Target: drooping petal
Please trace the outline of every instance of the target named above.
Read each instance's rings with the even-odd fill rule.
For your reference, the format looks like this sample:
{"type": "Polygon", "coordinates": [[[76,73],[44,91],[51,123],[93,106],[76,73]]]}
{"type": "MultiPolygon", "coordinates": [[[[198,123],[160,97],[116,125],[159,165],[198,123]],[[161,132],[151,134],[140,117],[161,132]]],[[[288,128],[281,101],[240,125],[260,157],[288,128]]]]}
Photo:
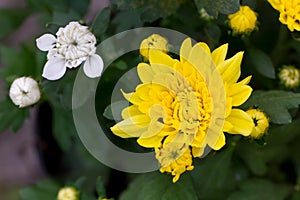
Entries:
{"type": "Polygon", "coordinates": [[[212,58],[214,61],[216,66],[218,65],[225,60],[228,48],[228,44],[225,44],[221,46],[216,49],[212,52],[212,58]]]}
{"type": "Polygon", "coordinates": [[[252,119],[246,112],[239,109],[232,109],[231,114],[225,120],[232,124],[233,128],[227,131],[227,132],[231,134],[240,134],[246,136],[250,135],[250,134],[254,127],[254,124],[252,119]]]}
{"type": "Polygon", "coordinates": [[[96,54],[92,54],[94,55],[89,56],[85,62],[83,68],[84,73],[89,77],[91,78],[95,78],[100,76],[103,70],[104,64],[102,58],[98,55],[96,54]]]}
{"type": "Polygon", "coordinates": [[[240,77],[241,71],[241,64],[243,56],[243,52],[239,52],[229,59],[226,60],[219,65],[217,67],[224,81],[228,83],[228,85],[230,85],[237,82],[238,78],[240,77]]]}
{"type": "Polygon", "coordinates": [[[52,49],[55,45],[57,40],[54,35],[49,34],[45,34],[43,35],[37,39],[36,40],[36,44],[39,49],[43,51],[48,51],[52,49]]]}
{"type": "Polygon", "coordinates": [[[209,133],[206,138],[206,142],[212,149],[217,150],[221,149],[225,144],[225,136],[223,132],[218,132],[214,130],[210,130],[209,133]]]}
{"type": "Polygon", "coordinates": [[[161,141],[162,141],[164,137],[162,136],[155,135],[155,136],[148,138],[140,138],[137,140],[138,144],[144,147],[149,148],[153,148],[161,146],[161,141]]]}
{"type": "Polygon", "coordinates": [[[148,129],[148,125],[150,121],[148,116],[143,115],[138,115],[131,117],[120,122],[115,125],[116,126],[111,127],[112,132],[116,135],[123,138],[139,137],[140,136],[148,129]]]}
{"type": "Polygon", "coordinates": [[[64,58],[60,57],[54,57],[47,61],[47,62],[44,67],[42,76],[47,79],[50,80],[57,80],[59,79],[65,74],[66,70],[66,63],[64,58]]]}

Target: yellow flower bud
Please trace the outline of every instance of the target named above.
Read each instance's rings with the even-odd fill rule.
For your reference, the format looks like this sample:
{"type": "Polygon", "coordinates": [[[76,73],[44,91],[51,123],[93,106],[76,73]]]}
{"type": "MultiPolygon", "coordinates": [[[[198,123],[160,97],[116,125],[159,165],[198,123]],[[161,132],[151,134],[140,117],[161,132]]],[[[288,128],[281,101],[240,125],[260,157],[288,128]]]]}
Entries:
{"type": "Polygon", "coordinates": [[[140,47],[140,53],[144,58],[149,59],[149,50],[152,49],[161,50],[159,51],[167,52],[168,50],[168,40],[163,37],[157,34],[152,34],[152,35],[142,41],[140,47]]]}
{"type": "Polygon", "coordinates": [[[233,34],[246,34],[252,32],[257,26],[257,14],[248,6],[240,6],[240,10],[237,12],[233,14],[228,15],[229,23],[229,25],[233,31],[233,34]]]}
{"type": "Polygon", "coordinates": [[[57,200],[79,200],[79,192],[76,188],[72,187],[65,187],[60,189],[57,196],[57,200]]]}
{"type": "Polygon", "coordinates": [[[250,109],[245,112],[252,118],[255,125],[255,126],[250,134],[250,137],[257,139],[258,139],[263,136],[266,132],[269,126],[269,121],[265,113],[257,109],[250,109]]]}
{"type": "Polygon", "coordinates": [[[290,65],[291,66],[283,66],[278,75],[279,78],[281,83],[282,84],[287,88],[295,88],[299,86],[300,84],[300,70],[296,68],[295,67],[290,65]]]}

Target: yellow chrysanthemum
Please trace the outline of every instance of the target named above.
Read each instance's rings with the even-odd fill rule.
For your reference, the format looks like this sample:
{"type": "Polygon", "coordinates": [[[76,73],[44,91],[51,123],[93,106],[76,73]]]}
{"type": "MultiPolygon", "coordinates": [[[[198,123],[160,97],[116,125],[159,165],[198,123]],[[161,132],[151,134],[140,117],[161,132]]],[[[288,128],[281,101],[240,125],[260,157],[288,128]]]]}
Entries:
{"type": "Polygon", "coordinates": [[[257,17],[255,12],[248,6],[240,6],[240,10],[237,12],[233,14],[228,15],[229,23],[230,26],[234,33],[241,34],[246,34],[251,32],[256,28],[257,24],[257,17]]]}
{"type": "Polygon", "coordinates": [[[168,50],[168,41],[163,37],[157,34],[152,34],[152,35],[142,41],[140,47],[140,53],[144,58],[149,59],[149,50],[152,49],[161,50],[159,51],[167,52],[168,50]]]}
{"type": "Polygon", "coordinates": [[[259,110],[255,109],[250,109],[246,111],[250,116],[252,118],[255,125],[255,126],[252,131],[250,135],[250,137],[257,139],[263,136],[266,132],[269,126],[269,121],[265,113],[259,110]]]}
{"type": "Polygon", "coordinates": [[[156,156],[161,165],[161,172],[170,172],[174,177],[173,182],[177,181],[180,175],[187,170],[192,170],[192,157],[200,157],[203,153],[204,149],[207,145],[217,151],[225,145],[225,137],[223,132],[248,136],[251,132],[254,126],[253,121],[247,113],[239,109],[232,107],[239,106],[246,101],[252,92],[252,88],[247,85],[252,77],[248,77],[240,82],[237,82],[241,73],[240,69],[243,53],[241,52],[229,59],[225,59],[227,54],[228,44],[223,45],[212,52],[205,43],[198,43],[192,47],[191,39],[186,39],[183,43],[180,50],[180,60],[173,59],[163,51],[150,50],[149,57],[150,64],[142,63],[138,65],[138,74],[142,83],[136,87],[136,91],[128,94],[123,92],[124,97],[133,104],[122,111],[122,116],[124,120],[116,124],[111,129],[114,134],[123,138],[138,137],[137,141],[141,146],[149,148],[155,148],[156,152],[156,156]]]}
{"type": "Polygon", "coordinates": [[[173,182],[176,182],[179,178],[181,174],[187,170],[192,170],[195,168],[192,164],[192,156],[191,151],[189,147],[185,147],[183,146],[187,144],[182,144],[176,145],[178,144],[171,144],[173,145],[169,145],[165,148],[156,148],[155,150],[156,154],[156,158],[163,167],[160,170],[162,173],[165,172],[171,173],[174,177],[173,178],[173,182]]]}
{"type": "Polygon", "coordinates": [[[283,24],[287,25],[290,31],[294,31],[295,30],[300,31],[300,0],[268,0],[268,1],[272,6],[275,9],[280,12],[279,21],[283,24]]]}
{"type": "Polygon", "coordinates": [[[65,187],[60,189],[57,196],[57,200],[79,200],[79,192],[76,188],[72,187],[65,187]]]}
{"type": "Polygon", "coordinates": [[[290,66],[283,66],[278,75],[279,78],[281,83],[282,84],[287,88],[295,88],[299,86],[300,84],[300,70],[294,67],[295,66],[288,65],[290,66]]]}

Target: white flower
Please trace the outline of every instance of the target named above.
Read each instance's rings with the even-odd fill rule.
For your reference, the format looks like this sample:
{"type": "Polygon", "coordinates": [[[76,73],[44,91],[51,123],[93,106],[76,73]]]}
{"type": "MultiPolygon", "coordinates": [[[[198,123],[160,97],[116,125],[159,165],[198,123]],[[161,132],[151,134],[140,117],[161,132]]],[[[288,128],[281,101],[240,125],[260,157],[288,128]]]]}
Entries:
{"type": "Polygon", "coordinates": [[[58,33],[57,31],[56,36],[49,34],[45,34],[40,37],[36,40],[37,46],[40,50],[44,51],[48,51],[47,59],[48,59],[47,63],[45,64],[42,76],[50,80],[56,80],[61,78],[65,73],[67,68],[75,68],[79,66],[82,62],[85,62],[83,68],[84,72],[88,77],[93,78],[98,77],[101,75],[103,68],[103,61],[101,57],[96,54],[96,40],[95,36],[91,33],[87,26],[83,26],[77,22],[71,22],[63,28],[59,28],[58,33]]]}
{"type": "Polygon", "coordinates": [[[14,104],[20,107],[21,108],[28,106],[29,106],[38,102],[41,96],[41,95],[38,84],[35,80],[29,77],[22,77],[14,80],[11,86],[9,91],[9,95],[14,104]]]}

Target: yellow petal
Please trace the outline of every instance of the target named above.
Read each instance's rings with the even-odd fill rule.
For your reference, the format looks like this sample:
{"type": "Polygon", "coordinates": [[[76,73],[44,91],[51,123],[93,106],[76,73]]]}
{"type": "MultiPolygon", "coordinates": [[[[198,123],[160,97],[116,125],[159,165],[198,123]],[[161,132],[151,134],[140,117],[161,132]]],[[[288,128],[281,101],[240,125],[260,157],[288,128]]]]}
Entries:
{"type": "Polygon", "coordinates": [[[138,144],[144,147],[149,148],[153,148],[160,147],[161,145],[161,141],[163,140],[163,136],[159,136],[155,135],[155,136],[148,138],[140,138],[137,140],[138,144]]]}
{"type": "Polygon", "coordinates": [[[200,44],[203,48],[208,54],[209,56],[211,53],[211,52],[209,47],[206,43],[202,42],[197,43],[200,44]]]}
{"type": "Polygon", "coordinates": [[[192,47],[191,39],[189,38],[188,38],[184,40],[181,46],[180,51],[180,59],[181,61],[185,61],[187,60],[192,47]]]}
{"type": "Polygon", "coordinates": [[[140,115],[142,114],[138,108],[138,106],[136,105],[132,105],[128,107],[127,107],[122,110],[122,118],[125,119],[129,118],[136,115],[140,115]]]}
{"type": "Polygon", "coordinates": [[[250,135],[250,134],[254,127],[254,124],[252,118],[245,112],[239,109],[232,109],[231,114],[225,120],[232,124],[233,127],[229,130],[226,132],[233,134],[240,134],[246,136],[250,135]]]}
{"type": "Polygon", "coordinates": [[[237,81],[240,76],[241,72],[241,63],[243,56],[243,52],[239,52],[229,59],[226,60],[219,65],[217,67],[223,79],[223,81],[228,83],[228,85],[232,85],[232,84],[237,82],[237,81]]]}
{"type": "Polygon", "coordinates": [[[115,126],[111,127],[111,131],[116,135],[123,138],[138,137],[142,135],[148,128],[148,124],[150,123],[150,120],[148,116],[144,115],[138,115],[124,120],[116,124],[115,126]]]}
{"type": "Polygon", "coordinates": [[[223,132],[221,132],[211,131],[213,130],[209,131],[209,134],[207,134],[206,141],[207,143],[212,149],[217,150],[221,149],[225,144],[225,136],[223,132]]]}
{"type": "Polygon", "coordinates": [[[213,60],[214,61],[216,66],[217,66],[225,60],[228,48],[228,44],[225,44],[221,46],[216,49],[212,52],[212,56],[213,60]]]}
{"type": "Polygon", "coordinates": [[[139,65],[138,63],[137,70],[140,80],[144,83],[150,83],[152,81],[154,74],[153,70],[152,70],[151,66],[147,65],[149,64],[144,63],[140,63],[139,65]]]}
{"type": "Polygon", "coordinates": [[[161,64],[163,65],[172,67],[176,62],[176,61],[178,62],[177,60],[172,58],[168,55],[165,53],[161,51],[155,50],[150,50],[149,55],[149,60],[152,66],[152,64],[161,64]]]}
{"type": "Polygon", "coordinates": [[[226,132],[227,132],[233,128],[233,126],[230,122],[225,120],[224,122],[223,131],[226,132]]]}
{"type": "Polygon", "coordinates": [[[249,97],[251,95],[252,89],[250,86],[246,85],[233,84],[229,89],[228,96],[232,97],[232,105],[235,106],[239,106],[245,102],[249,97]]]}
{"type": "Polygon", "coordinates": [[[205,148],[201,148],[193,147],[192,149],[192,153],[193,157],[201,157],[203,154],[205,148]]]}

